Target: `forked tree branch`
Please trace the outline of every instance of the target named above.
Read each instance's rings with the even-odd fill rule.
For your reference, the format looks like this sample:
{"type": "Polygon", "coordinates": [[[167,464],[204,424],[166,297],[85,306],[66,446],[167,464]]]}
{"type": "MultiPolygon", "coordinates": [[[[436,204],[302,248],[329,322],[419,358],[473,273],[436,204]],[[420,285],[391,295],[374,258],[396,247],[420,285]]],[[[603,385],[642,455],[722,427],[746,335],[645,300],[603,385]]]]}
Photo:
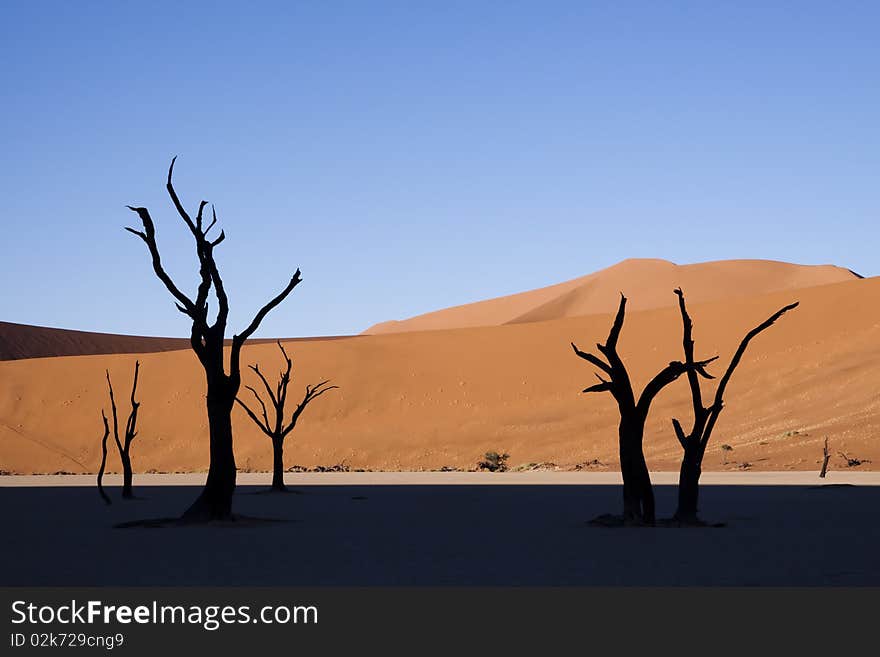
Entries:
{"type": "Polygon", "coordinates": [[[235,400],[266,435],[275,440],[282,440],[292,431],[301,415],[310,402],[331,390],[339,388],[334,385],[328,385],[331,381],[325,380],[313,385],[307,385],[304,396],[293,412],[289,423],[284,424],[285,408],[289,387],[292,377],[292,361],[279,339],[277,343],[285,362],[285,368],[280,374],[276,393],[272,388],[260,369],[258,365],[249,365],[250,369],[256,373],[268,394],[273,407],[275,420],[274,428],[268,417],[267,406],[255,389],[250,386],[246,386],[253,394],[262,409],[263,421],[240,399],[235,400]]]}
{"type": "Polygon", "coordinates": [[[685,372],[694,371],[700,373],[707,377],[711,377],[705,370],[705,366],[719,358],[716,356],[709,359],[697,362],[683,363],[679,361],[671,362],[653,378],[649,382],[643,390],[637,405],[639,412],[646,416],[653,400],[662,389],[676,380],[685,372]]]}
{"type": "Polygon", "coordinates": [[[326,385],[331,382],[327,380],[319,383],[313,386],[307,386],[305,394],[302,400],[298,405],[293,414],[290,422],[283,432],[285,436],[292,431],[303,412],[310,402],[319,397],[330,390],[339,389],[339,387],[334,385],[326,385]]]}
{"type": "Polygon", "coordinates": [[[279,401],[266,378],[260,370],[258,364],[248,366],[249,368],[257,374],[270,398],[272,405],[277,408],[279,401]]]}
{"type": "Polygon", "coordinates": [[[250,386],[245,387],[252,392],[262,409],[263,417],[263,422],[256,415],[240,398],[236,397],[234,401],[241,406],[252,420],[265,434],[271,438],[273,435],[272,429],[270,425],[265,404],[258,394],[255,389],[250,386]]]}
{"type": "Polygon", "coordinates": [[[751,340],[772,325],[785,313],[797,307],[799,303],[795,302],[782,308],[746,334],[735,353],[716,390],[713,405],[704,407],[698,374],[708,378],[713,378],[700,366],[709,361],[694,362],[693,322],[687,310],[683,291],[679,288],[673,290],[678,297],[683,329],[683,347],[687,365],[694,365],[687,371],[692,397],[694,413],[694,422],[690,434],[685,434],[680,422],[676,419],[671,420],[676,436],[683,448],[694,447],[704,451],[723,407],[723,396],[732,374],[740,362],[751,340]]]}

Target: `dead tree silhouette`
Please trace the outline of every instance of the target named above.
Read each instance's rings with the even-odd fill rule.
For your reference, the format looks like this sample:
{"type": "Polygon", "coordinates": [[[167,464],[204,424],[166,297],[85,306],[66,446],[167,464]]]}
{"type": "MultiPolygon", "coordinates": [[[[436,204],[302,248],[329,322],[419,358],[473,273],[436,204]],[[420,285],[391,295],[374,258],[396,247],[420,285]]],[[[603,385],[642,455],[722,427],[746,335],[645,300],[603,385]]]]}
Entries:
{"type": "Polygon", "coordinates": [[[330,381],[326,380],[314,385],[307,385],[304,396],[294,410],[289,422],[285,423],[285,410],[292,369],[292,361],[279,340],[278,345],[286,364],[285,370],[281,373],[274,392],[266,378],[260,370],[258,364],[249,366],[256,374],[262,382],[274,411],[274,418],[270,421],[267,411],[267,405],[256,390],[252,386],[247,386],[261,407],[262,420],[239,398],[235,400],[245,411],[254,423],[271,439],[273,447],[273,477],[271,491],[288,492],[284,482],[283,450],[285,438],[295,427],[306,406],[312,401],[326,392],[339,387],[328,385],[330,381]]]}
{"type": "Polygon", "coordinates": [[[109,391],[113,423],[113,434],[122,465],[123,475],[123,485],[122,496],[125,500],[134,498],[132,485],[133,475],[130,451],[131,443],[137,434],[136,427],[140,403],[135,401],[139,370],[139,361],[136,361],[130,399],[132,409],[128,417],[122,440],[120,440],[116,403],[109,370],[105,370],[109,391]]]}
{"type": "MultiPolygon", "coordinates": [[[[624,322],[626,299],[622,293],[619,308],[605,344],[598,343],[597,348],[605,357],[606,361],[593,354],[580,351],[575,344],[571,343],[575,353],[605,373],[609,378],[596,374],[599,383],[584,389],[583,393],[596,392],[611,392],[618,405],[620,417],[619,430],[619,451],[623,485],[623,524],[653,524],[655,520],[655,508],[653,490],[643,450],[644,429],[651,403],[660,391],[687,371],[693,370],[706,376],[704,367],[714,359],[685,364],[677,361],[671,362],[649,381],[637,400],[626,368],[617,351],[617,343],[624,322]]],[[[616,522],[612,516],[602,516],[596,522],[612,524],[616,522]]]]}
{"type": "Polygon", "coordinates": [[[102,450],[102,460],[97,475],[97,485],[98,491],[105,503],[108,505],[112,504],[111,500],[104,490],[103,485],[103,476],[106,468],[107,448],[107,442],[109,435],[109,431],[108,420],[102,408],[101,412],[104,428],[104,430],[101,442],[102,450]]]}
{"type": "MultiPolygon", "coordinates": [[[[698,496],[702,462],[706,448],[723,406],[723,396],[730,379],[752,339],[760,333],[774,324],[782,315],[798,306],[797,301],[782,308],[745,335],[717,387],[712,405],[704,408],[698,372],[706,378],[714,378],[696,367],[688,367],[688,379],[691,391],[694,411],[694,422],[689,434],[685,434],[680,422],[676,418],[672,421],[676,436],[684,451],[680,471],[677,509],[673,519],[682,524],[702,524],[698,517],[698,496]]],[[[683,327],[683,345],[686,363],[690,365],[694,363],[693,323],[687,311],[683,291],[679,288],[674,291],[678,297],[683,327]]]]}
{"type": "Polygon", "coordinates": [[[299,268],[284,288],[258,311],[249,325],[239,334],[232,336],[228,375],[224,368],[224,344],[229,308],[228,298],[214,256],[214,249],[226,239],[223,230],[216,239],[209,239],[208,234],[218,221],[212,205],[212,221],[205,227],[203,223],[203,212],[208,202],[200,202],[195,220],[186,212],[171,183],[175,158],[169,168],[166,187],[176,210],[194,237],[199,266],[200,281],[194,300],[183,293],[163,268],[156,240],[154,223],[147,208],[128,206],[141,219],[143,231],[125,227],[128,231],[140,237],[149,248],[154,272],[175,299],[177,309],[192,320],[190,344],[205,372],[207,389],[207,411],[209,427],[210,463],[206,484],[199,496],[181,517],[185,522],[232,519],[232,500],[236,479],[231,412],[241,384],[240,353],[245,341],[255,332],[266,315],[286,298],[301,281],[299,268]],[[208,322],[208,296],[212,289],[217,300],[218,309],[213,325],[208,322]]]}

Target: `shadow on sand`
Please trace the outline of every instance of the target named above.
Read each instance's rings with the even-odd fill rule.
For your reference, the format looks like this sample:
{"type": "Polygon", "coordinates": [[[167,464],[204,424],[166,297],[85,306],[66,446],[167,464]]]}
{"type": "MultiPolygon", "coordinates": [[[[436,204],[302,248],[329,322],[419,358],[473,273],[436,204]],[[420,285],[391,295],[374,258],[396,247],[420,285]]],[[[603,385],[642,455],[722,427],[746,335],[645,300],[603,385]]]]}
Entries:
{"type": "MultiPolygon", "coordinates": [[[[172,518],[186,508],[200,489],[193,487],[142,487],[142,500],[105,507],[92,487],[0,488],[0,501],[8,516],[4,541],[0,545],[0,585],[778,585],[880,585],[880,527],[872,519],[880,499],[880,486],[704,486],[700,511],[707,521],[727,523],[723,530],[704,528],[624,531],[588,526],[587,520],[620,507],[620,487],[596,485],[379,485],[365,486],[311,485],[292,488],[305,495],[256,495],[263,487],[240,486],[235,503],[236,512],[259,521],[230,529],[224,525],[199,525],[186,530],[114,529],[114,525],[146,518],[172,518]]],[[[675,508],[675,486],[656,486],[658,509],[665,516],[675,508]]]]}

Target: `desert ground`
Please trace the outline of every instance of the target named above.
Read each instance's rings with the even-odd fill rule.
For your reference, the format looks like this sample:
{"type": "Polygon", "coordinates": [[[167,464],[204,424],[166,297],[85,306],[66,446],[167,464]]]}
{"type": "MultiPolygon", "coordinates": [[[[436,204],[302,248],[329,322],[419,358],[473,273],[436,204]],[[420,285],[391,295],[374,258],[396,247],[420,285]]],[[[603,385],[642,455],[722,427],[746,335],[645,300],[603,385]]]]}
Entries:
{"type": "MultiPolygon", "coordinates": [[[[617,408],[610,395],[579,393],[594,381],[592,367],[572,353],[570,341],[587,350],[606,338],[621,290],[630,300],[619,348],[638,389],[670,360],[681,359],[681,324],[673,288],[680,285],[688,296],[698,357],[721,356],[709,369],[719,377],[744,333],[784,305],[796,300],[801,304],[753,342],[727,390],[725,405],[704,462],[704,471],[818,471],[826,436],[832,449],[831,470],[876,468],[880,461],[880,303],[880,279],[863,279],[846,268],[745,260],[681,266],[659,260],[630,260],[574,281],[373,328],[366,335],[284,342],[294,361],[293,393],[327,377],[340,387],[312,403],[285,445],[286,465],[396,471],[471,470],[485,451],[508,452],[510,468],[616,470],[617,408]]],[[[136,472],[197,472],[206,470],[207,435],[203,373],[190,349],[119,355],[120,339],[111,340],[106,353],[83,353],[102,349],[99,338],[60,341],[67,356],[33,357],[45,352],[45,333],[35,329],[32,346],[19,326],[14,338],[17,359],[0,361],[0,470],[11,473],[95,473],[100,460],[101,408],[109,409],[104,371],[110,369],[118,393],[123,423],[134,361],[141,360],[139,434],[131,448],[136,472]]],[[[687,423],[692,412],[689,391],[684,377],[663,391],[653,405],[644,442],[650,469],[676,471],[682,454],[670,424],[674,416],[687,423]]],[[[268,441],[237,406],[233,414],[237,465],[242,472],[269,470],[272,461],[268,441]]],[[[281,368],[281,358],[274,343],[254,343],[243,350],[243,364],[258,362],[271,380],[281,368]]],[[[245,369],[245,384],[259,385],[253,374],[245,369]]],[[[12,340],[0,331],[0,347],[12,340]]]]}
{"type": "MultiPolygon", "coordinates": [[[[264,494],[268,475],[242,475],[234,506],[240,513],[279,521],[255,526],[203,526],[184,528],[116,528],[112,525],[136,519],[177,515],[198,492],[199,475],[146,475],[135,479],[139,499],[106,507],[93,489],[91,477],[1,478],[0,501],[7,514],[8,531],[0,548],[0,580],[6,585],[420,585],[590,585],[855,586],[880,585],[880,568],[876,561],[880,530],[873,520],[880,497],[880,473],[831,473],[823,486],[815,473],[707,473],[702,495],[704,516],[726,527],[609,529],[587,525],[587,519],[620,506],[619,476],[611,473],[330,473],[288,474],[292,494],[264,494]]],[[[655,474],[658,509],[669,514],[674,507],[675,473],[655,474]]]]}

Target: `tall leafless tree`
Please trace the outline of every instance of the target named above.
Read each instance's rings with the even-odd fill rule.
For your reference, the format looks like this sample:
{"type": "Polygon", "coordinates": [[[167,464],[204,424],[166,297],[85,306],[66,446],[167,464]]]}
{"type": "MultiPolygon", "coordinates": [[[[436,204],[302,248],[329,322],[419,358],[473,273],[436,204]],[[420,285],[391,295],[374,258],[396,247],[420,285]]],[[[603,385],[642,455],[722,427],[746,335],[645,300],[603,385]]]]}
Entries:
{"type": "MultiPolygon", "coordinates": [[[[701,524],[698,515],[698,497],[702,463],[706,448],[723,406],[723,396],[730,379],[752,339],[760,333],[774,324],[781,316],[800,305],[796,302],[782,308],[746,334],[734,355],[716,390],[713,402],[708,408],[703,405],[700,381],[697,376],[700,368],[688,367],[688,379],[692,396],[694,419],[690,432],[686,435],[678,419],[672,420],[676,436],[684,451],[680,472],[677,510],[673,519],[683,524],[701,524]]],[[[687,365],[695,364],[694,358],[693,323],[687,311],[683,291],[679,288],[674,291],[678,298],[683,327],[683,345],[687,365]]],[[[706,378],[714,378],[702,372],[706,378]]]]}
{"type": "Polygon", "coordinates": [[[125,228],[145,241],[150,253],[154,272],[174,298],[178,309],[192,321],[190,344],[205,372],[207,388],[207,408],[210,442],[210,464],[206,485],[197,499],[184,513],[182,519],[186,521],[205,521],[232,518],[232,500],[236,479],[231,413],[241,384],[240,354],[245,341],[255,332],[266,315],[283,301],[302,280],[299,268],[284,288],[258,311],[249,325],[239,334],[232,336],[228,375],[224,367],[224,344],[229,308],[228,298],[214,258],[214,249],[226,239],[223,230],[214,240],[207,236],[218,220],[212,206],[212,221],[206,227],[203,222],[203,213],[208,201],[201,201],[194,221],[187,213],[173,188],[172,179],[175,157],[169,168],[166,187],[174,206],[193,236],[199,264],[200,281],[194,300],[183,293],[163,268],[156,240],[154,223],[147,208],[127,206],[140,217],[143,229],[125,228]],[[215,319],[211,324],[208,315],[208,297],[212,289],[219,307],[215,319]]]}
{"type": "Polygon", "coordinates": [[[279,340],[278,345],[286,364],[285,370],[281,372],[279,380],[274,391],[257,364],[249,366],[258,376],[264,387],[273,408],[274,416],[270,422],[266,404],[258,392],[252,386],[247,386],[261,407],[261,418],[237,397],[235,401],[239,404],[258,427],[271,439],[273,447],[273,477],[271,490],[286,493],[287,489],[284,483],[283,449],[285,437],[294,429],[307,404],[323,394],[339,387],[329,385],[329,379],[314,385],[307,385],[304,396],[295,408],[289,421],[285,421],[285,409],[292,370],[292,361],[279,340]]]}
{"type": "Polygon", "coordinates": [[[120,439],[116,403],[109,370],[105,371],[109,390],[113,423],[113,434],[122,465],[123,475],[123,485],[122,496],[125,500],[134,498],[132,486],[133,474],[130,451],[131,444],[137,433],[136,427],[140,403],[135,400],[139,370],[139,361],[136,361],[130,399],[132,409],[128,417],[122,439],[120,439]]]}
{"type": "Polygon", "coordinates": [[[652,485],[643,450],[644,429],[651,403],[660,391],[687,371],[694,371],[708,377],[704,367],[714,359],[685,364],[677,361],[671,362],[649,381],[637,399],[633,389],[628,372],[617,351],[617,343],[624,322],[626,298],[621,294],[618,311],[605,344],[597,343],[597,349],[605,356],[605,360],[593,354],[580,351],[575,344],[570,344],[577,355],[586,360],[607,375],[608,379],[596,373],[599,383],[584,389],[583,393],[598,392],[611,392],[618,405],[620,417],[619,430],[619,451],[623,485],[623,523],[628,524],[653,524],[655,520],[655,507],[652,485]]]}

